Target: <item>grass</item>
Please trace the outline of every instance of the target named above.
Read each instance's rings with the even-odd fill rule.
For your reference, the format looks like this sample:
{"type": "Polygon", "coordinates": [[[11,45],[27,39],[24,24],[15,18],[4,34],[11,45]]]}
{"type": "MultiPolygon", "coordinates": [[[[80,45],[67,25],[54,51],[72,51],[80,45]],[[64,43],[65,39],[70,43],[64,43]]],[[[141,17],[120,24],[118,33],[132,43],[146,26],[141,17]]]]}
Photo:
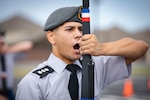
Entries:
{"type": "Polygon", "coordinates": [[[136,63],[134,64],[133,62],[132,72],[132,76],[150,76],[150,65],[148,65],[144,63],[136,63]]]}

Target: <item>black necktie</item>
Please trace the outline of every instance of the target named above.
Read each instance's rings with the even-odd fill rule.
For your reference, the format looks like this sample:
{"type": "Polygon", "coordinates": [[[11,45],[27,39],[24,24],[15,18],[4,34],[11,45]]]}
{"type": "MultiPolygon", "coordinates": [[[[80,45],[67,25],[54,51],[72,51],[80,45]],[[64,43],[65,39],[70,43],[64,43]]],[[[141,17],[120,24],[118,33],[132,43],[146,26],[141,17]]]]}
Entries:
{"type": "Polygon", "coordinates": [[[77,70],[80,70],[80,67],[78,65],[74,64],[70,64],[66,66],[66,69],[70,71],[71,73],[68,86],[69,92],[72,100],[78,100],[78,96],[79,86],[77,76],[77,70]]]}

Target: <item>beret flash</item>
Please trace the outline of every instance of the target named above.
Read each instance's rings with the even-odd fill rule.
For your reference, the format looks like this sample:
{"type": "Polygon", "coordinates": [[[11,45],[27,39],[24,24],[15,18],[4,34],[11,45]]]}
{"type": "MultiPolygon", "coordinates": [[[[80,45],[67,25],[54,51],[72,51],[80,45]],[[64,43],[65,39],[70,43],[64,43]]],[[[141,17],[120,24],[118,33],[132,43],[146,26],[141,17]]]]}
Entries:
{"type": "Polygon", "coordinates": [[[80,22],[81,24],[81,21],[79,17],[80,11],[80,7],[62,7],[64,8],[60,8],[56,10],[51,14],[50,15],[46,21],[45,25],[44,26],[44,31],[52,30],[56,28],[66,22],[80,22]]]}

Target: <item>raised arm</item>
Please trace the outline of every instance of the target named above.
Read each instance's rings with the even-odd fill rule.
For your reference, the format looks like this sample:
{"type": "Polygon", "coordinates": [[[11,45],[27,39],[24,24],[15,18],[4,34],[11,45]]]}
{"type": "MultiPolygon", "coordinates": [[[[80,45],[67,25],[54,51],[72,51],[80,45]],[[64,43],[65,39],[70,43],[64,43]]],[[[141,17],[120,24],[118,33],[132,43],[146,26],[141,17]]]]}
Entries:
{"type": "Polygon", "coordinates": [[[18,52],[27,51],[31,49],[33,47],[33,43],[30,41],[22,41],[24,42],[20,42],[9,47],[10,48],[6,51],[9,52],[13,53],[18,52]]]}
{"type": "Polygon", "coordinates": [[[80,43],[79,41],[81,54],[90,54],[95,56],[99,56],[103,55],[108,56],[123,56],[125,59],[127,64],[129,64],[134,61],[143,56],[146,52],[148,48],[148,44],[141,40],[137,40],[130,38],[123,38],[117,41],[104,43],[100,43],[97,39],[95,35],[91,34],[89,35],[85,35],[82,37],[80,43]]]}

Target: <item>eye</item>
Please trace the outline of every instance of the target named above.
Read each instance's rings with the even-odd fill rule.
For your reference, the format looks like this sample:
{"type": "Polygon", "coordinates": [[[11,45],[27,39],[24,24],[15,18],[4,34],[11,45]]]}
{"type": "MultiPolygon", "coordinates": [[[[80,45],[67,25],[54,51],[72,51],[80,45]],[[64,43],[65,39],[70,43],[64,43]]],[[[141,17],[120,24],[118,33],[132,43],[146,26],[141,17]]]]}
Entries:
{"type": "Polygon", "coordinates": [[[84,30],[82,29],[84,28],[80,27],[77,29],[81,32],[84,30]]]}
{"type": "Polygon", "coordinates": [[[67,31],[72,31],[73,29],[74,28],[70,27],[65,30],[67,31]]]}

